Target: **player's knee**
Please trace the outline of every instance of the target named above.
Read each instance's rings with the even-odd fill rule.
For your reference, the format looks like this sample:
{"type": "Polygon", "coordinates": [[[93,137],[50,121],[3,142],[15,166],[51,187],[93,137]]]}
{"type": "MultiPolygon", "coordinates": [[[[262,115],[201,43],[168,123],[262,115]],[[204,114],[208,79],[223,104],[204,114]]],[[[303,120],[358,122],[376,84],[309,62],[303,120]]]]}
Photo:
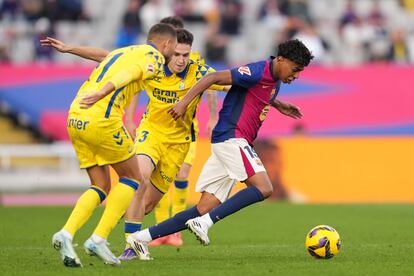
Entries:
{"type": "Polygon", "coordinates": [[[189,172],[191,172],[187,169],[181,169],[177,174],[176,176],[176,180],[187,180],[189,176],[189,172]]]}
{"type": "Polygon", "coordinates": [[[200,215],[203,215],[209,212],[210,211],[210,207],[209,209],[208,206],[201,205],[197,205],[197,210],[199,211],[200,215]]]}
{"type": "Polygon", "coordinates": [[[198,212],[199,210],[200,215],[203,215],[209,212],[217,206],[219,205],[219,203],[215,204],[210,203],[208,202],[207,204],[201,203],[199,202],[196,207],[197,207],[198,212]]]}
{"type": "Polygon", "coordinates": [[[257,187],[258,189],[261,193],[264,199],[265,199],[271,196],[273,192],[273,187],[270,185],[265,185],[257,187]]]}
{"type": "Polygon", "coordinates": [[[188,175],[187,172],[185,172],[179,171],[176,176],[176,180],[184,180],[188,179],[188,175]]]}
{"type": "Polygon", "coordinates": [[[187,180],[189,176],[191,168],[191,165],[184,163],[181,167],[179,171],[176,176],[176,180],[187,180]]]}
{"type": "Polygon", "coordinates": [[[140,177],[139,182],[146,187],[147,187],[151,184],[150,179],[150,177],[148,176],[144,176],[144,175],[140,177]]]}

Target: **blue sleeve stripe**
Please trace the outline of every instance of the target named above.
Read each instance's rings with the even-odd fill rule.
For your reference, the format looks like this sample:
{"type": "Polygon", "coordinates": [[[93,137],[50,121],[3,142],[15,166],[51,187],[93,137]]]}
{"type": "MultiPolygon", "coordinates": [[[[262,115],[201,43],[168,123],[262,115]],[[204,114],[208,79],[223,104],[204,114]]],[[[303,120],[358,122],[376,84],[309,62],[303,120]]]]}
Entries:
{"type": "Polygon", "coordinates": [[[138,182],[134,180],[128,178],[122,177],[119,180],[119,182],[128,186],[129,186],[135,190],[137,190],[139,186],[138,182]]]}
{"type": "Polygon", "coordinates": [[[115,55],[107,62],[109,63],[106,63],[102,71],[98,77],[96,81],[96,82],[100,82],[106,73],[109,68],[123,53],[119,53],[115,55]]]}
{"type": "Polygon", "coordinates": [[[109,118],[111,111],[112,107],[117,96],[125,87],[126,86],[122,87],[116,90],[113,94],[108,105],[107,109],[105,113],[105,118],[109,118]]]}

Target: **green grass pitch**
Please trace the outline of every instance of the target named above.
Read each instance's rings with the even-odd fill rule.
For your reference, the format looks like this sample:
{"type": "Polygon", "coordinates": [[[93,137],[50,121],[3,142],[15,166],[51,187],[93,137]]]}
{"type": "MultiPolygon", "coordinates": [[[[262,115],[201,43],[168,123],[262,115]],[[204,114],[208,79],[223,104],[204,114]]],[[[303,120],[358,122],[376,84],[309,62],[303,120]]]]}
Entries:
{"type": "MultiPolygon", "coordinates": [[[[0,275],[216,275],[372,275],[414,275],[414,205],[296,205],[285,203],[263,203],[245,209],[215,225],[210,232],[211,245],[207,247],[201,246],[190,233],[185,232],[183,237],[185,244],[180,250],[170,247],[158,247],[150,249],[155,260],[149,262],[135,261],[123,263],[120,267],[106,266],[97,259],[86,255],[82,248],[82,244],[90,234],[97,222],[102,210],[98,210],[74,239],[79,245],[76,249],[85,268],[77,269],[64,267],[56,251],[51,247],[51,235],[63,225],[72,208],[59,207],[13,208],[0,207],[0,275]],[[342,248],[339,255],[329,260],[320,260],[312,258],[306,251],[304,245],[305,236],[310,229],[319,224],[328,224],[337,229],[342,238],[342,248]]],[[[111,248],[117,256],[123,250],[123,226],[121,222],[110,236],[111,248]]],[[[153,219],[150,215],[145,221],[146,226],[153,224],[153,219]]]]}

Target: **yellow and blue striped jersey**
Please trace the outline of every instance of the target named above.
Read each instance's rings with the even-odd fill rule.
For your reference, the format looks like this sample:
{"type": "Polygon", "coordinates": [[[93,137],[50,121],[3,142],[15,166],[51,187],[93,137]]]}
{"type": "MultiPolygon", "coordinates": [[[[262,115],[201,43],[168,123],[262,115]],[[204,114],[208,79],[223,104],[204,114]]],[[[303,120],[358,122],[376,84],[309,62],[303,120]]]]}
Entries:
{"type": "Polygon", "coordinates": [[[165,60],[162,54],[153,46],[149,45],[138,45],[117,49],[113,51],[94,69],[89,78],[80,88],[76,97],[71,105],[69,113],[84,116],[100,118],[122,118],[124,112],[124,108],[128,105],[135,94],[145,89],[148,81],[161,74],[164,67],[165,60]],[[108,82],[115,84],[115,91],[111,93],[96,103],[90,109],[81,109],[78,101],[88,94],[98,92],[108,82]]]}
{"type": "MultiPolygon", "coordinates": [[[[168,112],[188,91],[199,79],[208,73],[216,71],[206,64],[200,64],[191,60],[183,72],[174,74],[169,70],[168,66],[164,66],[163,74],[161,74],[149,82],[146,91],[150,99],[146,111],[141,119],[140,127],[148,128],[156,131],[158,135],[163,135],[165,143],[179,143],[195,141],[198,132],[193,123],[198,105],[202,96],[202,93],[190,103],[187,109],[184,119],[175,121],[168,112]]],[[[223,90],[223,87],[215,85],[209,88],[216,90],[223,90]]]]}

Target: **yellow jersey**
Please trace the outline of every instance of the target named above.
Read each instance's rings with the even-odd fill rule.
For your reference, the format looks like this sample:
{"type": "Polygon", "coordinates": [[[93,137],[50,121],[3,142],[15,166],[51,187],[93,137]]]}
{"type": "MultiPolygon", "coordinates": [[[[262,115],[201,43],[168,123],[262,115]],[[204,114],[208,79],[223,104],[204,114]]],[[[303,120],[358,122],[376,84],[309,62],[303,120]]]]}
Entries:
{"type": "Polygon", "coordinates": [[[196,51],[192,51],[190,54],[190,60],[191,60],[199,64],[204,65],[205,63],[204,57],[203,59],[200,54],[200,53],[196,51]]]}
{"type": "Polygon", "coordinates": [[[80,88],[77,95],[71,105],[69,114],[98,118],[112,118],[121,119],[124,113],[124,109],[135,95],[144,89],[149,81],[162,73],[164,66],[165,60],[162,54],[151,44],[145,45],[135,45],[114,50],[94,69],[89,78],[80,88]],[[114,91],[87,109],[80,109],[79,100],[88,94],[100,91],[107,82],[113,83],[115,87],[114,91]]]}
{"type": "MultiPolygon", "coordinates": [[[[193,123],[202,94],[196,97],[189,105],[183,120],[179,119],[176,122],[168,112],[188,91],[198,80],[208,73],[216,71],[206,64],[203,65],[191,60],[183,72],[175,74],[170,71],[168,66],[164,66],[163,74],[149,81],[146,91],[150,100],[149,101],[146,111],[143,115],[139,128],[143,129],[147,128],[155,131],[164,138],[165,143],[182,143],[195,141],[197,133],[193,123]]],[[[215,85],[209,88],[216,90],[223,90],[222,86],[215,85]]]]}

